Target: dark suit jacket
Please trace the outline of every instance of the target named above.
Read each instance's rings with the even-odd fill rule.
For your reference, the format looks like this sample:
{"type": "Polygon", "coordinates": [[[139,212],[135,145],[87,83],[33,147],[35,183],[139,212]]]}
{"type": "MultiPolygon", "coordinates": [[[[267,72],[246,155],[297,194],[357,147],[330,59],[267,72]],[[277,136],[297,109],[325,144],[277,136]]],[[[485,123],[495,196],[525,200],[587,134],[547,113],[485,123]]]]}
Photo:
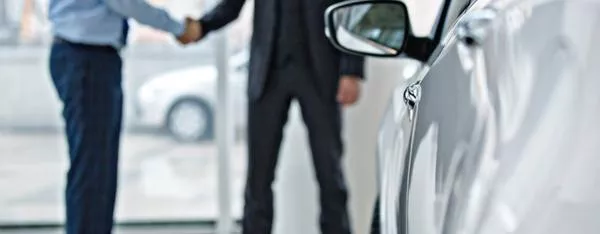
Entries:
{"type": "MultiPolygon", "coordinates": [[[[343,53],[333,47],[325,36],[324,12],[328,6],[343,0],[303,0],[305,7],[307,30],[308,49],[316,77],[312,77],[318,88],[319,93],[327,100],[335,100],[340,76],[345,75],[355,75],[364,78],[364,58],[343,53]]],[[[276,40],[275,36],[277,23],[276,15],[276,1],[282,0],[255,0],[253,31],[251,43],[251,51],[249,67],[249,76],[248,93],[251,100],[258,99],[261,95],[270,70],[272,51],[276,40]]],[[[213,10],[200,19],[205,35],[212,31],[220,29],[237,18],[246,0],[223,0],[213,10]]]]}

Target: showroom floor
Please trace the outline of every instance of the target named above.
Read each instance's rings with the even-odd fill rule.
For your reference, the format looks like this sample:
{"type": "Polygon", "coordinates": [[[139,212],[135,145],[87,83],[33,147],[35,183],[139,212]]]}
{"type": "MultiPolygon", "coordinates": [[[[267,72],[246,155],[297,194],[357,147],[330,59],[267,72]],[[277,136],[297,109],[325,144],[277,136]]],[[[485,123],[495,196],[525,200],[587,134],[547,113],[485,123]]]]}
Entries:
{"type": "MultiPolygon", "coordinates": [[[[206,228],[196,227],[186,227],[184,228],[170,227],[160,228],[154,227],[152,228],[117,228],[114,234],[214,234],[214,231],[206,228]]],[[[45,229],[23,230],[4,230],[0,229],[0,234],[62,234],[65,232],[61,229],[45,229]]]]}

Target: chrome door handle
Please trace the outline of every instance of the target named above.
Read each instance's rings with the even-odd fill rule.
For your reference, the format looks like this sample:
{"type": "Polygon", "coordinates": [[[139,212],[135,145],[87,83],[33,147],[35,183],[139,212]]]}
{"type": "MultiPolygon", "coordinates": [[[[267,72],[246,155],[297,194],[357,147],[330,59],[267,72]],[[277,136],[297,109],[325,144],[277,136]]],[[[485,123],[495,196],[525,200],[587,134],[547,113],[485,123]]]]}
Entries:
{"type": "Polygon", "coordinates": [[[485,8],[483,9],[474,11],[468,13],[462,18],[458,24],[457,29],[457,38],[466,45],[471,47],[476,46],[480,46],[484,42],[487,37],[490,27],[497,14],[496,10],[492,8],[485,8]]]}
{"type": "Polygon", "coordinates": [[[420,82],[411,85],[407,87],[404,93],[404,100],[410,109],[414,109],[420,100],[421,98],[421,87],[420,82]]]}
{"type": "Polygon", "coordinates": [[[418,104],[421,99],[421,87],[420,82],[417,82],[407,87],[405,91],[404,92],[404,102],[406,103],[408,110],[408,116],[409,120],[413,121],[415,117],[416,113],[416,109],[418,104]]]}

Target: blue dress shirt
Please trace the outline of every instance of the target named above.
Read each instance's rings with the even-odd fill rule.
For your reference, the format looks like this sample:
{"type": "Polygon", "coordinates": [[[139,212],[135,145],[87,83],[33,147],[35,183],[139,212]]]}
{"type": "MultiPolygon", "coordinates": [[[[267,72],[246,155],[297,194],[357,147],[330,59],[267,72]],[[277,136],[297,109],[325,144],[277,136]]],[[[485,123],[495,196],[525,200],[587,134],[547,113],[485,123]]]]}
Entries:
{"type": "Polygon", "coordinates": [[[73,42],[94,45],[107,45],[119,48],[123,47],[126,43],[128,27],[127,20],[130,18],[134,19],[140,23],[178,36],[184,33],[185,29],[184,23],[175,20],[164,10],[155,8],[143,0],[50,0],[49,9],[49,18],[52,23],[52,28],[54,35],[63,39],[73,42]]]}

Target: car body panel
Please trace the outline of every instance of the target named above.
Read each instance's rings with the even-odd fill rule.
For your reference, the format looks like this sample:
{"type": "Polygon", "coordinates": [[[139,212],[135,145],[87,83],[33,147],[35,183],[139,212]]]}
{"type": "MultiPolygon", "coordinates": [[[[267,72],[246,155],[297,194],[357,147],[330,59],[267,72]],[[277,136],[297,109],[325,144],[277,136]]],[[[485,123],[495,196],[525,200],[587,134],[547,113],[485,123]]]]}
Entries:
{"type": "MultiPolygon", "coordinates": [[[[600,225],[596,221],[600,214],[600,171],[600,145],[597,120],[600,116],[600,94],[597,90],[600,71],[600,48],[596,42],[600,39],[600,4],[596,1],[575,0],[563,1],[500,1],[487,6],[494,7],[498,14],[487,27],[487,37],[480,46],[470,46],[455,38],[450,39],[441,56],[437,59],[421,83],[422,89],[410,155],[404,163],[408,165],[404,182],[409,190],[401,189],[398,196],[407,205],[389,209],[399,209],[399,219],[407,218],[407,225],[397,227],[398,232],[388,232],[383,228],[383,233],[417,233],[533,233],[600,233],[600,225]]],[[[381,197],[383,204],[395,204],[381,197]]],[[[477,14],[477,9],[466,14],[477,14]]]]}
{"type": "MultiPolygon", "coordinates": [[[[444,11],[437,28],[438,33],[433,41],[437,47],[425,60],[420,54],[407,55],[425,63],[418,74],[396,86],[384,116],[378,138],[379,195],[371,233],[398,234],[496,234],[511,233],[534,234],[575,234],[600,233],[600,154],[600,134],[598,120],[600,116],[600,78],[600,0],[479,0],[468,4],[464,14],[444,11]]],[[[335,4],[329,10],[364,4],[378,4],[377,0],[335,4]]],[[[460,2],[447,0],[444,9],[462,10],[460,2]]],[[[407,40],[420,46],[427,41],[412,34],[407,40]]],[[[333,37],[329,37],[336,46],[348,50],[333,37]]],[[[394,1],[381,0],[386,5],[394,1]]],[[[366,49],[362,55],[371,54],[366,49]]]]}

